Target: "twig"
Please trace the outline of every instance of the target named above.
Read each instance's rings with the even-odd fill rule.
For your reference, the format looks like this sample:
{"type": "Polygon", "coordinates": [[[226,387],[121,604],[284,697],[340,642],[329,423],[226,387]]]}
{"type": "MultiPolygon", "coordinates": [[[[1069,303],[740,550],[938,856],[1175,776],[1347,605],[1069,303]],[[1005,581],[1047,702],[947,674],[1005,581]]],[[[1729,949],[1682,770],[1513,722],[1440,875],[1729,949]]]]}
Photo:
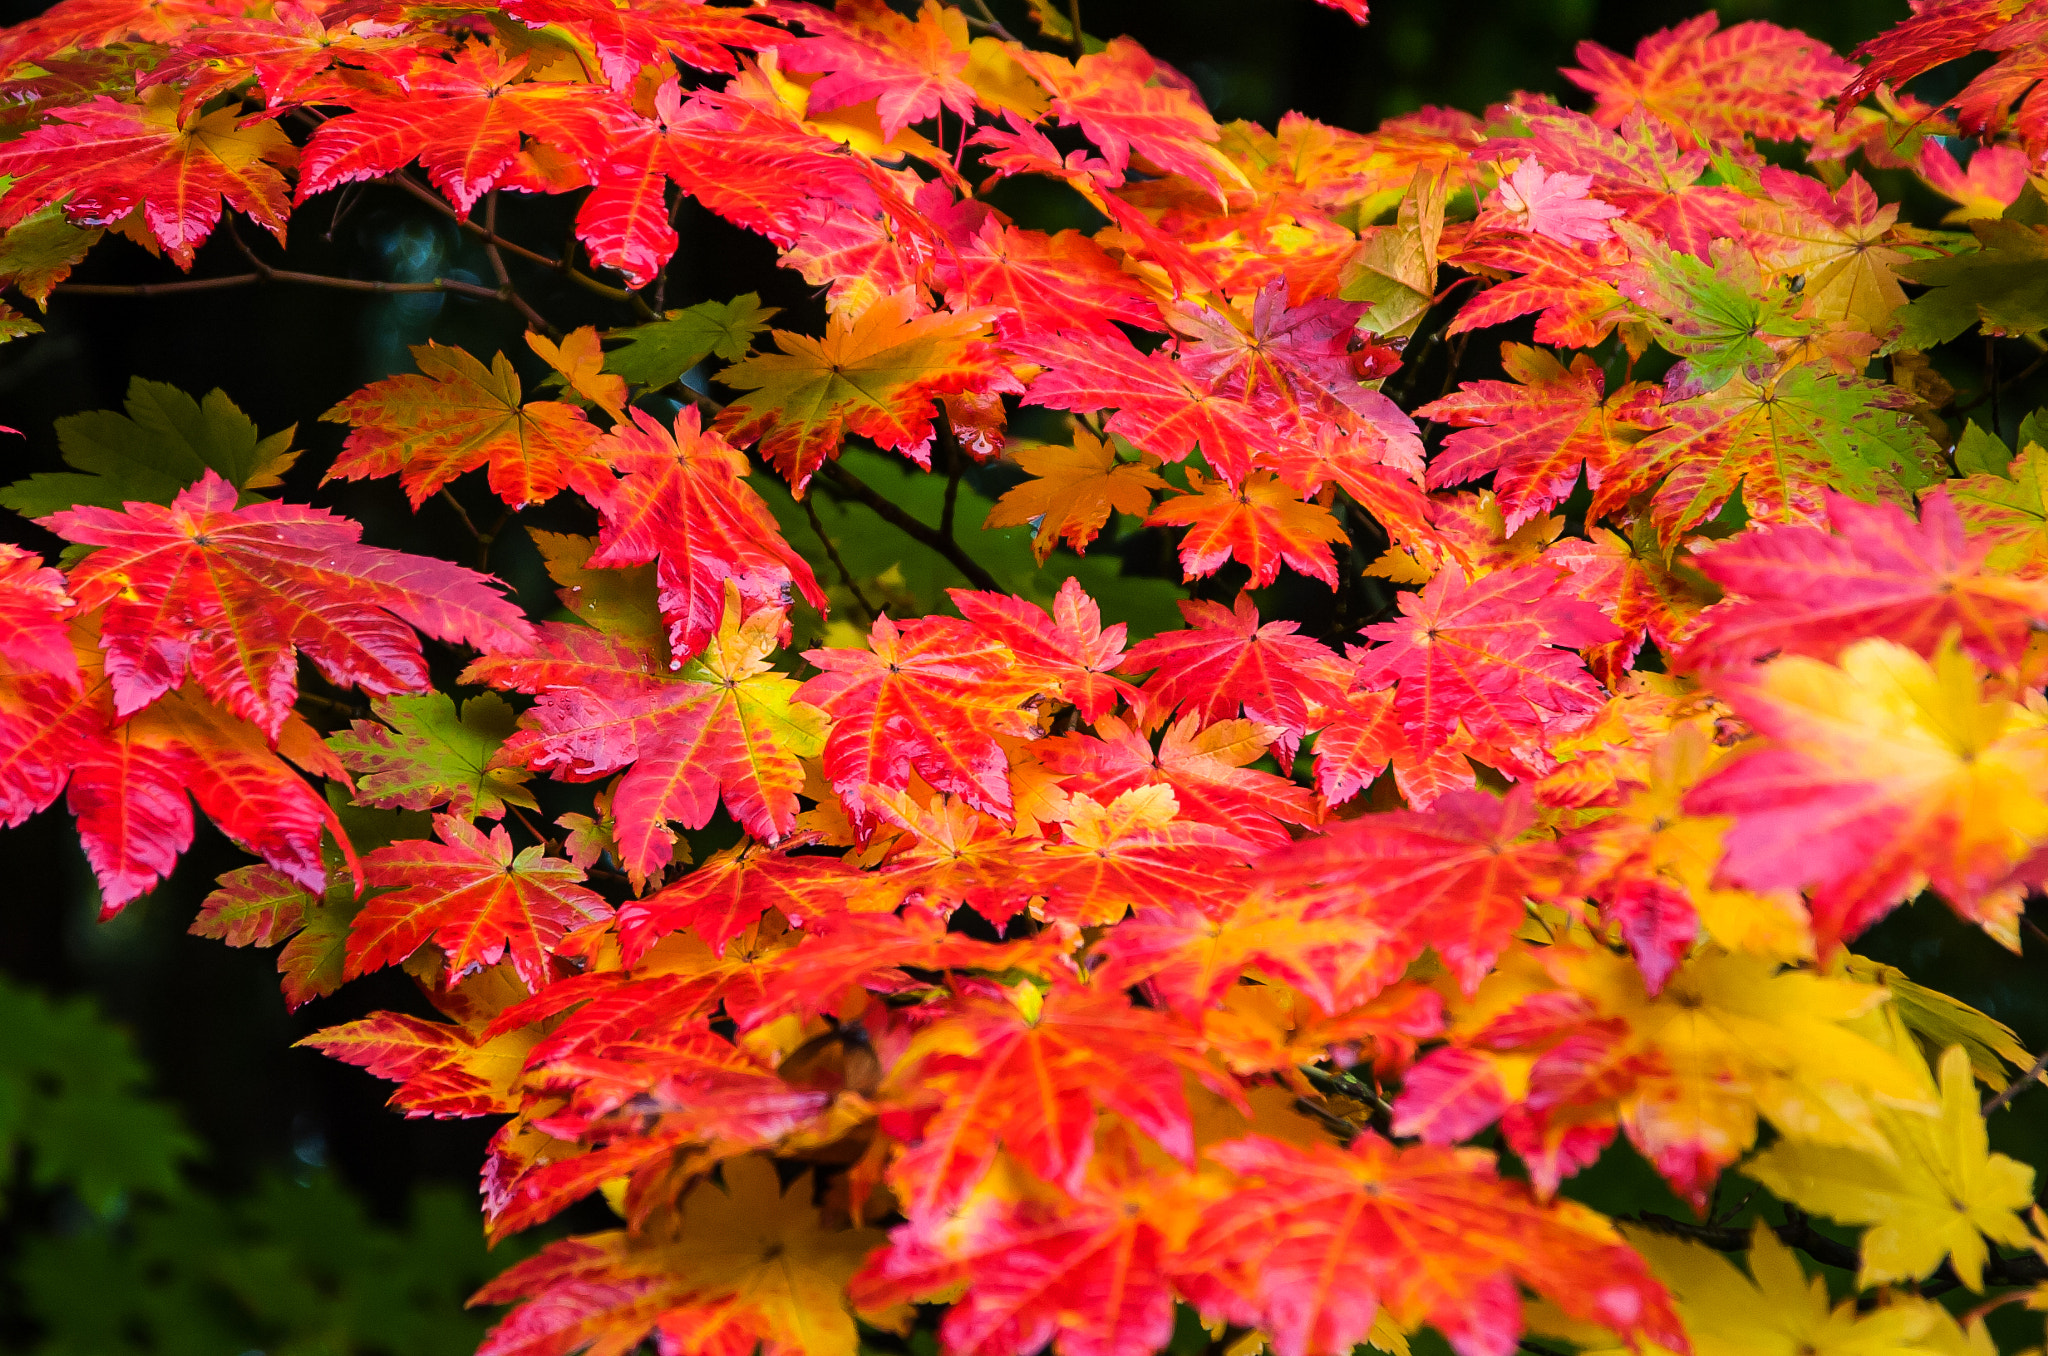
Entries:
{"type": "Polygon", "coordinates": [[[870,507],[884,520],[946,558],[978,589],[994,592],[1002,591],[994,576],[968,555],[956,541],[918,520],[862,482],[837,462],[827,461],[820,470],[819,475],[850,497],[870,507]]]}
{"type": "Polygon", "coordinates": [[[478,549],[480,556],[488,558],[489,541],[479,529],[465,507],[459,501],[448,486],[444,485],[439,492],[439,497],[449,505],[459,518],[464,528],[478,549]]]}
{"type": "Polygon", "coordinates": [[[1069,0],[1069,20],[1072,30],[1072,44],[1077,55],[1085,55],[1085,44],[1082,27],[1080,4],[1079,0],[1069,0]]]}
{"type": "Polygon", "coordinates": [[[499,190],[494,187],[488,194],[486,209],[486,226],[485,251],[499,285],[500,291],[506,294],[527,320],[530,326],[552,336],[560,336],[561,330],[547,321],[514,288],[501,252],[496,227],[499,190]]]}
{"type": "Polygon", "coordinates": [[[964,454],[950,422],[950,415],[942,402],[937,405],[936,426],[947,457],[948,480],[944,496],[939,531],[949,539],[953,538],[958,491],[963,471],[964,454]]]}
{"type": "Polygon", "coordinates": [[[151,284],[116,285],[112,284],[81,284],[61,283],[54,285],[53,292],[75,295],[124,296],[141,297],[220,290],[251,285],[267,281],[265,275],[256,273],[151,284]]]}
{"type": "Polygon", "coordinates": [[[970,23],[978,23],[986,28],[989,33],[1004,41],[1013,42],[1018,41],[1000,22],[985,0],[970,0],[981,18],[977,21],[970,17],[970,23]]]}
{"type": "Polygon", "coordinates": [[[880,613],[862,592],[831,537],[827,534],[816,511],[814,496],[805,496],[801,501],[809,518],[809,522],[824,548],[828,558],[837,570],[867,624],[871,626],[880,613]]]}
{"type": "MultiPolygon", "coordinates": [[[[1967,413],[1995,396],[1999,383],[2008,386],[2017,386],[2036,374],[2044,365],[2048,365],[2048,353],[2043,353],[2013,377],[2002,383],[1995,382],[1967,403],[1955,407],[1958,414],[1967,413]]],[[[1994,426],[1997,421],[1994,414],[1994,426]]]]}
{"type": "Polygon", "coordinates": [[[2009,1082],[2005,1088],[1986,1100],[1981,1109],[1981,1114],[1987,1117],[2004,1107],[2018,1094],[2048,1071],[2048,1052],[2044,1052],[2026,1071],[2009,1082]]]}
{"type": "Polygon", "coordinates": [[[490,229],[467,218],[432,190],[420,184],[401,172],[373,181],[402,189],[450,219],[461,229],[485,240],[486,244],[505,250],[555,271],[580,287],[611,300],[627,303],[644,319],[653,320],[661,318],[641,298],[628,290],[607,285],[576,268],[568,256],[556,258],[545,255],[497,235],[490,229]]]}

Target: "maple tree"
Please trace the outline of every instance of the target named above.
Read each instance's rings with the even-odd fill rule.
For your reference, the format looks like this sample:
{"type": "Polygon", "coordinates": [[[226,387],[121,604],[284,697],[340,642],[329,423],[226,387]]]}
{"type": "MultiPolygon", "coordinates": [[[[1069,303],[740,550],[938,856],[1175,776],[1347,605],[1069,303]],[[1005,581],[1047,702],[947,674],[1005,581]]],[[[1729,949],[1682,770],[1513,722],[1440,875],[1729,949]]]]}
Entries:
{"type": "MultiPolygon", "coordinates": [[[[484,1356],[671,1355],[1140,1356],[1195,1341],[1221,1356],[1404,1353],[1426,1328],[1463,1356],[1516,1350],[1988,1352],[2013,1300],[2048,1308],[2048,1231],[2032,1166],[1990,1146],[1998,1116],[2048,1068],[1992,1017],[1853,950],[1884,916],[1924,894],[2015,951],[2048,871],[2048,422],[2001,418],[1998,340],[2048,341],[2048,13],[2030,0],[1932,0],[1848,57],[1776,24],[1698,18],[1566,70],[1591,110],[1524,93],[1475,115],[1431,108],[1360,134],[1310,121],[1218,122],[1181,72],[1039,0],[1013,28],[987,6],[579,0],[69,0],[1,34],[0,280],[26,309],[125,288],[70,279],[115,234],[193,275],[129,287],[138,296],[260,285],[454,293],[503,310],[525,341],[487,352],[434,343],[322,414],[340,450],[317,467],[232,404],[137,379],[125,406],[59,422],[65,464],[0,491],[60,552],[0,544],[0,815],[13,826],[64,799],[110,915],[173,872],[203,813],[261,861],[224,874],[191,929],[235,946],[274,946],[292,1007],[401,966],[440,1018],[381,1011],[306,1042],[389,1082],[404,1115],[494,1118],[481,1210],[494,1239],[600,1197],[620,1227],[555,1240],[476,1295],[505,1312],[484,1356]],[[273,265],[293,216],[376,185],[408,195],[481,243],[498,282],[375,283],[273,265]],[[687,212],[765,238],[818,304],[768,307],[757,292],[665,305],[687,212]],[[358,521],[295,499],[340,480],[452,509],[468,540],[367,543],[358,521]],[[516,198],[573,198],[559,256],[499,232],[516,198]],[[520,288],[534,268],[614,310],[606,324],[557,325],[520,288]],[[1096,222],[1049,231],[996,205],[1033,178],[1096,222]],[[1633,1154],[1660,1185],[1596,1211],[1585,1184],[1633,1154]],[[515,513],[559,604],[519,594],[505,556],[515,513]],[[1877,190],[1912,180],[1957,206],[1942,226],[1916,226],[1877,190]],[[1970,56],[1975,75],[1936,105],[1901,86],[1970,56]],[[1148,551],[1179,609],[1137,608],[1148,551]],[[1978,346],[1993,359],[1977,402],[1956,393],[1978,346]]],[[[36,319],[0,303],[0,340],[35,343],[36,319]]]]}

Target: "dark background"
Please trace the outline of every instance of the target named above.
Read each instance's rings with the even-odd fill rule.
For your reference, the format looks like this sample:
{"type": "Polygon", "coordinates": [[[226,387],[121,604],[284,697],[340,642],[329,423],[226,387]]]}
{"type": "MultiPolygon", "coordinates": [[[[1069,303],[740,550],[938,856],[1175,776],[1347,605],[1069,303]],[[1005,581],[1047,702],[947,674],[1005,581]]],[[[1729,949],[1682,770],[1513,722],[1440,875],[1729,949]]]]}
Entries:
{"type": "MultiPolygon", "coordinates": [[[[61,806],[0,837],[0,973],[53,991],[89,993],[133,1034],[163,1092],[210,1147],[197,1172],[209,1190],[233,1194],[278,1165],[328,1162],[380,1217],[399,1220],[418,1185],[437,1181],[472,1188],[490,1125],[405,1121],[381,1107],[387,1085],[291,1044],[309,1032],[385,1006],[419,1010],[408,982],[391,970],[288,1015],[276,988],[272,952],[233,949],[184,934],[214,876],[247,860],[205,824],[171,881],[109,923],[95,922],[96,893],[61,806]]],[[[513,353],[534,378],[510,308],[437,296],[379,298],[276,286],[167,298],[54,297],[44,334],[0,348],[0,421],[26,433],[0,447],[0,481],[57,465],[52,420],[86,409],[117,408],[131,375],[170,382],[196,394],[221,386],[268,433],[296,421],[307,468],[325,466],[343,433],[315,417],[364,383],[407,367],[406,346],[427,339],[513,353]]],[[[1662,0],[1380,0],[1366,29],[1306,0],[1083,0],[1083,24],[1098,37],[1128,32],[1195,80],[1219,118],[1274,119],[1289,108],[1353,129],[1430,102],[1476,109],[1517,89],[1542,91],[1583,107],[1583,97],[1556,72],[1584,38],[1628,51],[1645,34],[1697,12],[1693,5],[1662,0]]],[[[364,192],[335,220],[341,194],[312,202],[292,221],[293,268],[399,281],[447,276],[490,282],[488,262],[441,219],[397,193],[364,192]]],[[[2012,1022],[2032,1049],[2048,1039],[2048,1001],[2024,979],[2027,966],[1927,901],[1897,913],[1859,948],[2012,1022]]],[[[770,246],[700,214],[688,220],[666,293],[669,307],[756,290],[786,310],[779,323],[816,332],[823,308],[798,276],[776,270],[770,246]]],[[[413,525],[392,483],[320,488],[302,471],[288,493],[364,519],[372,541],[430,550],[460,534],[448,509],[430,502],[413,525]]],[[[1722,6],[1724,22],[1762,17],[1803,29],[1845,50],[1907,14],[1905,0],[1761,0],[1722,6]]],[[[530,270],[514,273],[527,297],[559,325],[619,323],[606,304],[530,270]]],[[[72,280],[132,282],[173,279],[176,270],[123,241],[107,239],[72,280]]],[[[567,202],[507,200],[502,231],[552,252],[569,228],[567,202]]],[[[507,549],[494,563],[537,608],[547,595],[531,554],[507,549]]],[[[199,253],[197,276],[245,271],[220,234],[199,253]]],[[[54,552],[53,539],[7,514],[0,534],[54,552]]],[[[995,5],[1015,32],[1031,31],[1019,5],[995,5]]],[[[15,22],[42,7],[0,2],[0,21],[15,22]]],[[[245,238],[275,261],[275,244],[245,227],[245,238]]],[[[2022,1099],[2020,1121],[2042,1111],[2039,1092],[2022,1099]]],[[[1912,209],[1933,225],[1941,210],[1929,201],[1912,209]]]]}

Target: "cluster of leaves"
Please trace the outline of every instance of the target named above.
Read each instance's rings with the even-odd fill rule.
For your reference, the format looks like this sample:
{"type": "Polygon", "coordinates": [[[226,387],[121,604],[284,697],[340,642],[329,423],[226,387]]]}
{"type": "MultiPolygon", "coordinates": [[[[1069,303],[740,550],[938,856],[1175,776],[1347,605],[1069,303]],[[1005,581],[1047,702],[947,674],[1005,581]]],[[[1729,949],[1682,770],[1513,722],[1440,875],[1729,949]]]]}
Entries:
{"type": "MultiPolygon", "coordinates": [[[[147,1093],[145,1070],[124,1034],[80,998],[56,1002],[23,986],[0,980],[0,1026],[10,1037],[0,1057],[0,1168],[10,1245],[9,1289],[17,1289],[38,1356],[207,1356],[225,1351],[426,1356],[475,1342],[484,1327],[458,1308],[463,1289],[490,1272],[470,1205],[448,1189],[421,1194],[406,1232],[376,1225],[330,1175],[315,1171],[296,1181],[273,1177],[252,1194],[223,1200],[192,1188],[180,1170],[198,1151],[175,1111],[147,1093]],[[32,1230],[28,1223],[42,1206],[64,1219],[63,1228],[32,1230]]],[[[17,1316],[0,1312],[12,1330],[17,1316]]]]}
{"type": "MultiPolygon", "coordinates": [[[[367,180],[432,200],[482,238],[551,378],[529,401],[510,360],[435,346],[325,414],[351,431],[327,479],[393,478],[415,507],[476,471],[503,505],[579,504],[590,532],[534,535],[564,610],[531,620],[481,570],[365,542],[352,520],[268,497],[294,454],[231,407],[138,383],[128,410],[67,425],[68,472],[16,484],[5,500],[71,544],[59,563],[0,553],[0,814],[13,823],[65,797],[110,912],[152,888],[191,840],[193,803],[262,861],[224,876],[194,928],[235,945],[275,945],[294,1005],[385,965],[412,973],[445,1020],[381,1013],[310,1042],[392,1081],[407,1115],[503,1117],[482,1176],[493,1238],[602,1194],[622,1226],[552,1244],[477,1295],[517,1305],[483,1344],[488,1356],[658,1349],[667,1356],[842,1356],[928,1326],[955,1356],[1143,1356],[1192,1314],[1222,1351],[1331,1356],[1433,1328],[1462,1356],[1504,1356],[1532,1331],[1588,1349],[1985,1351],[1988,1337],[1932,1298],[1956,1286],[2022,1300],[2048,1273],[2031,1168],[1990,1151],[1978,1097],[2029,1058],[1996,1022],[1846,949],[1923,888],[2009,946],[2048,867],[2048,527],[2042,449],[1957,427],[1929,348],[1960,335],[2043,329],[2042,24],[2019,0],[1933,2],[1853,63],[1794,31],[1703,17],[1572,69],[1590,113],[1526,94],[1477,115],[1433,108],[1359,135],[1303,119],[1218,125],[1185,78],[1124,37],[1103,44],[1049,5],[1026,42],[986,10],[793,3],[69,1],[5,33],[0,278],[39,304],[108,230],[184,265],[237,212],[282,239],[295,204],[367,180]],[[1000,456],[1025,473],[987,519],[1079,555],[1121,514],[1175,530],[1185,579],[1359,585],[1332,547],[1385,543],[1370,569],[1398,604],[1319,638],[1242,593],[1135,644],[1075,577],[1039,603],[1002,591],[952,532],[962,468],[1000,456]],[[763,236],[826,298],[822,335],[777,329],[751,296],[657,313],[684,200],[763,236]],[[973,581],[944,610],[874,606],[829,539],[816,566],[775,515],[822,484],[866,505],[973,581]],[[1622,1137],[1703,1217],[1625,1229],[1560,1193],[1622,1137]],[[632,326],[555,330],[509,281],[508,253],[636,309],[632,326]],[[580,195],[574,234],[596,275],[496,234],[500,191],[580,195]],[[1415,401],[1420,351],[1513,323],[1503,374],[1415,401]],[[1958,202],[1968,233],[1911,228],[1856,167],[1909,170],[1958,202]],[[1032,230],[989,201],[1018,176],[1084,201],[1107,223],[1095,232],[1032,230]],[[878,449],[946,482],[936,527],[854,474],[878,449]],[[1948,114],[1894,83],[1980,46],[2004,53],[1948,114]],[[1863,1297],[1833,1306],[1796,1254],[1852,1270],[1863,1297]],[[434,688],[422,634],[472,654],[455,687],[434,688]],[[792,654],[793,615],[837,599],[844,619],[792,654]],[[1063,442],[1011,438],[1031,410],[1071,415],[1063,442]],[[309,674],[372,705],[338,726],[309,674]],[[731,844],[696,862],[679,830],[727,826],[731,844]],[[1731,1170],[1771,1193],[1713,1213],[1731,1170]],[[1933,134],[1977,137],[1967,168],[1933,134]]],[[[256,281],[306,284],[235,237],[256,281]]]]}

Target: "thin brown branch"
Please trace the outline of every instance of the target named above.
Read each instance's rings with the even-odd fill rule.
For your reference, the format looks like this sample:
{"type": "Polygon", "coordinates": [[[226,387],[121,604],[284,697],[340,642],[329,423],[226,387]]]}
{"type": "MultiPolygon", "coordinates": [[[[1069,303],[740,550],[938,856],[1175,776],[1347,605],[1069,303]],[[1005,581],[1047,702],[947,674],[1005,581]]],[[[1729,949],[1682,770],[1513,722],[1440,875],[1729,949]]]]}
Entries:
{"type": "Polygon", "coordinates": [[[547,321],[519,294],[512,283],[502,255],[496,225],[499,190],[494,188],[489,192],[486,210],[486,226],[485,251],[499,285],[499,289],[519,309],[531,328],[538,329],[552,336],[560,336],[561,330],[547,321]]]}
{"type": "Polygon", "coordinates": [[[470,514],[448,486],[444,485],[439,492],[439,496],[455,513],[472,542],[478,548],[480,555],[488,556],[489,542],[484,534],[479,530],[470,514]]]}
{"type": "Polygon", "coordinates": [[[1980,1111],[1986,1117],[2006,1106],[2019,1092],[2023,1091],[2048,1071],[2048,1052],[2044,1052],[2027,1070],[2009,1082],[2006,1087],[1987,1100],[1980,1111]]]}
{"type": "Polygon", "coordinates": [[[956,541],[917,519],[858,479],[837,462],[827,461],[821,469],[820,477],[847,496],[873,509],[879,517],[947,559],[978,589],[996,592],[1002,591],[995,577],[965,552],[956,541]]]}
{"type": "Polygon", "coordinates": [[[55,285],[52,291],[71,295],[141,297],[221,290],[257,284],[269,280],[260,272],[235,275],[151,284],[83,284],[61,283],[55,285]]]}
{"type": "Polygon", "coordinates": [[[812,528],[823,546],[829,560],[836,569],[867,624],[872,625],[880,612],[861,590],[833,540],[825,530],[815,508],[815,496],[806,496],[801,500],[812,528]]]}
{"type": "Polygon", "coordinates": [[[1000,22],[985,0],[969,0],[979,14],[979,19],[969,17],[969,24],[983,27],[989,33],[1006,42],[1014,42],[1018,41],[1000,22]]]}
{"type": "Polygon", "coordinates": [[[1077,55],[1085,55],[1086,50],[1081,19],[1080,0],[1069,0],[1069,20],[1072,30],[1071,42],[1077,55]]]}
{"type": "Polygon", "coordinates": [[[944,496],[939,531],[950,540],[954,537],[954,523],[959,488],[964,469],[965,457],[957,436],[950,423],[950,416],[943,403],[939,403],[936,423],[940,444],[946,453],[948,480],[944,496]]]}

